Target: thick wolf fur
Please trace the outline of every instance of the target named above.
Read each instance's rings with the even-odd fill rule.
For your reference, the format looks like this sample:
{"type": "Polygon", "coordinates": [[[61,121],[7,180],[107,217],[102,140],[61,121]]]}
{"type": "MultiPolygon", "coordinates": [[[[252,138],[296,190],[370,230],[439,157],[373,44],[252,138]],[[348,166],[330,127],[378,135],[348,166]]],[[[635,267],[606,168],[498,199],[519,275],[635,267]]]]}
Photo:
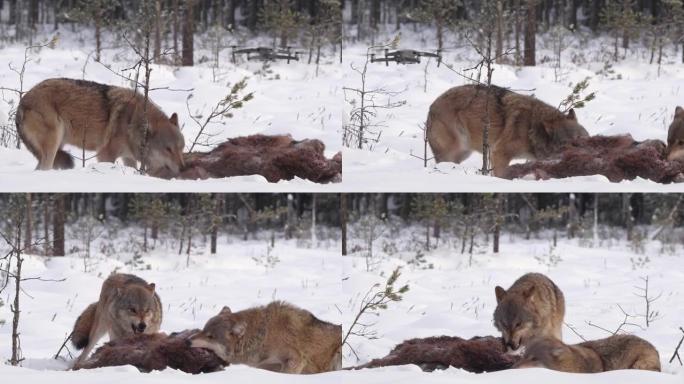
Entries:
{"type": "Polygon", "coordinates": [[[541,338],[532,340],[527,347],[523,358],[513,367],[517,368],[540,367],[559,371],[579,373],[591,373],[627,369],[636,369],[656,371],[660,371],[661,367],[659,354],[655,348],[648,342],[638,337],[631,335],[616,335],[604,339],[589,341],[574,345],[567,345],[560,341],[552,338],[541,338]]]}
{"type": "Polygon", "coordinates": [[[494,175],[500,176],[505,168],[514,158],[540,159],[560,151],[566,143],[577,137],[588,136],[587,132],[577,121],[575,113],[572,109],[566,114],[531,96],[521,95],[493,85],[487,93],[487,86],[475,85],[465,85],[452,88],[441,95],[431,105],[426,124],[428,140],[436,161],[460,163],[468,157],[473,150],[483,152],[483,132],[489,117],[489,142],[494,175]]]}
{"type": "Polygon", "coordinates": [[[309,312],[284,302],[276,301],[265,306],[253,308],[233,313],[228,307],[224,307],[220,313],[208,321],[202,331],[190,338],[191,346],[212,350],[227,363],[242,364],[278,372],[298,374],[313,374],[341,369],[341,341],[342,333],[341,326],[319,320],[309,312]]]}
{"type": "Polygon", "coordinates": [[[549,278],[542,274],[536,273],[528,273],[519,278],[507,291],[498,285],[495,289],[495,293],[497,301],[497,306],[494,312],[494,324],[498,330],[502,332],[504,342],[510,351],[517,351],[520,347],[524,347],[532,338],[539,336],[548,336],[562,341],[562,327],[565,310],[565,303],[563,293],[549,278]]]}
{"type": "Polygon", "coordinates": [[[184,139],[180,131],[176,113],[169,118],[148,99],[146,114],[144,96],[130,89],[81,80],[59,78],[46,80],[36,85],[23,96],[18,108],[16,120],[17,130],[23,142],[38,160],[37,170],[73,168],[73,159],[61,148],[67,144],[90,151],[95,151],[99,161],[112,162],[121,157],[127,166],[135,166],[144,159],[149,173],[153,175],[162,171],[178,173],[183,163],[184,139]],[[145,141],[145,113],[148,121],[147,139],[145,141]]]}
{"type": "Polygon", "coordinates": [[[158,332],[162,321],[162,308],[160,298],[156,293],[154,283],[149,283],[134,275],[113,273],[103,283],[98,301],[88,306],[76,321],[71,338],[73,345],[78,349],[84,349],[73,367],[77,368],[86,359],[100,338],[107,334],[112,341],[143,333],[149,334],[158,332]]]}
{"type": "Polygon", "coordinates": [[[667,160],[684,160],[684,108],[678,106],[676,107],[673,121],[669,127],[668,133],[667,160]]]}

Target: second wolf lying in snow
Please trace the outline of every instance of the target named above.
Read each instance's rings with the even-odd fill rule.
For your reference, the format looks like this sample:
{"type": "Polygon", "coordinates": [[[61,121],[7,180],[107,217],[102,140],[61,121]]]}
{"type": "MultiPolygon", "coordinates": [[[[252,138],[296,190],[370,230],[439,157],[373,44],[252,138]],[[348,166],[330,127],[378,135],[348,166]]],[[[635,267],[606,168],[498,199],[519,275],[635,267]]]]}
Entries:
{"type": "Polygon", "coordinates": [[[228,307],[224,307],[219,314],[209,320],[202,331],[190,338],[190,346],[210,349],[227,363],[245,364],[250,366],[283,373],[306,374],[325,372],[340,369],[342,364],[341,351],[341,326],[328,323],[320,320],[307,311],[283,302],[272,302],[266,306],[253,308],[233,313],[228,307]]]}
{"type": "Polygon", "coordinates": [[[638,337],[631,335],[616,335],[603,339],[589,341],[574,345],[567,345],[559,340],[544,337],[533,340],[528,346],[523,357],[514,367],[518,368],[541,367],[559,371],[581,373],[592,373],[624,369],[637,369],[657,371],[661,370],[660,359],[657,350],[648,342],[638,337]]]}
{"type": "Polygon", "coordinates": [[[154,283],[149,283],[134,275],[113,273],[103,283],[98,301],[88,306],[78,318],[75,324],[71,339],[76,349],[84,349],[76,361],[74,368],[79,368],[80,364],[84,362],[100,338],[108,333],[110,340],[116,340],[143,333],[149,334],[158,332],[162,321],[162,308],[160,298],[156,293],[154,283]]]}

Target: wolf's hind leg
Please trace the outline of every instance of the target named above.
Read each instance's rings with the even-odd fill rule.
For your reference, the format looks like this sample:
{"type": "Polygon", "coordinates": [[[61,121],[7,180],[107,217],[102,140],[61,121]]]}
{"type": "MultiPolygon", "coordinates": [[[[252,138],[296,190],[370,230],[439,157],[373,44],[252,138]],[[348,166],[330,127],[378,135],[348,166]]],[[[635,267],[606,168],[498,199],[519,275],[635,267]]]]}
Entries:
{"type": "Polygon", "coordinates": [[[257,368],[281,373],[285,372],[286,364],[282,359],[278,357],[273,356],[261,361],[257,364],[257,368]]]}
{"type": "Polygon", "coordinates": [[[21,135],[26,145],[38,160],[37,170],[49,170],[53,168],[56,155],[61,146],[64,135],[64,129],[58,121],[50,121],[41,114],[29,109],[23,110],[21,125],[21,135]]]}
{"type": "Polygon", "coordinates": [[[306,362],[304,358],[295,350],[291,350],[285,362],[284,372],[294,374],[301,374],[306,366],[306,362]]]}
{"type": "Polygon", "coordinates": [[[448,162],[461,163],[470,155],[471,151],[468,138],[460,122],[454,121],[449,123],[445,122],[436,114],[430,113],[426,122],[427,138],[435,160],[437,163],[444,162],[448,162]]]}
{"type": "Polygon", "coordinates": [[[125,166],[133,168],[137,168],[138,165],[136,160],[134,158],[130,157],[123,157],[123,162],[125,166]]]}
{"type": "Polygon", "coordinates": [[[645,356],[647,357],[642,357],[636,360],[630,368],[632,369],[645,370],[655,371],[660,372],[661,368],[659,360],[656,358],[650,358],[650,356],[645,356]]]}
{"type": "Polygon", "coordinates": [[[114,149],[107,145],[102,148],[98,150],[97,157],[98,162],[109,162],[114,163],[118,156],[118,152],[113,150],[114,149]]]}

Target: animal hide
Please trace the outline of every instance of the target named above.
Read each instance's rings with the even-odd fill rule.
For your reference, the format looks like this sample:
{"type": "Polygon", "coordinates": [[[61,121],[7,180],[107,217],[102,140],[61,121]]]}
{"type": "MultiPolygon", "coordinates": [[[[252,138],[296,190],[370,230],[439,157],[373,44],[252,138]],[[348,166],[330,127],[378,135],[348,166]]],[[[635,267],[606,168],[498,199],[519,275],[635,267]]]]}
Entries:
{"type": "Polygon", "coordinates": [[[603,174],[612,182],[619,182],[623,180],[632,180],[639,177],[661,183],[684,182],[684,163],[676,161],[667,161],[666,156],[666,146],[663,142],[656,140],[649,140],[641,142],[634,141],[631,135],[599,136],[577,138],[558,154],[544,159],[509,166],[501,177],[508,179],[524,178],[545,179],[603,174]]]}
{"type": "Polygon", "coordinates": [[[441,336],[418,339],[412,339],[399,344],[385,357],[373,360],[366,364],[352,368],[354,369],[373,368],[379,367],[410,364],[418,365],[423,371],[433,371],[437,369],[445,369],[451,366],[475,373],[489,372],[510,369],[519,357],[507,354],[502,339],[490,336],[484,337],[476,337],[466,340],[458,337],[441,336]]]}
{"type": "Polygon", "coordinates": [[[194,374],[213,372],[222,370],[224,366],[228,365],[211,351],[200,348],[190,348],[188,341],[189,337],[200,330],[187,330],[169,335],[162,333],[137,335],[127,338],[109,342],[98,349],[80,368],[88,369],[111,366],[133,365],[140,370],[146,372],[154,370],[163,370],[167,367],[194,374]]]}
{"type": "Polygon", "coordinates": [[[319,183],[340,182],[342,175],[342,156],[340,151],[331,159],[327,159],[324,154],[325,146],[320,140],[308,140],[297,141],[288,135],[277,135],[273,136],[257,135],[230,139],[208,152],[194,152],[185,154],[185,166],[181,171],[180,175],[157,175],[165,178],[176,177],[182,179],[197,179],[220,178],[249,175],[262,175],[270,182],[277,182],[281,180],[290,180],[297,177],[319,183]]]}

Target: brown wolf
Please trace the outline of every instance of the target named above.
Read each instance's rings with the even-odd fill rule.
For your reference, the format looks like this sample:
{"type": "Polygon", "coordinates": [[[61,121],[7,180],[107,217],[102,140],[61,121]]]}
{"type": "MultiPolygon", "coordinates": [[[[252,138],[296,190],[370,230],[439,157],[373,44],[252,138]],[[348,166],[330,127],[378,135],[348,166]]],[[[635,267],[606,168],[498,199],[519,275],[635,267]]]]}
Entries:
{"type": "Polygon", "coordinates": [[[524,347],[534,336],[547,336],[562,340],[562,326],[565,310],[564,296],[560,289],[545,275],[537,273],[528,273],[519,278],[507,291],[498,285],[495,289],[495,293],[497,301],[497,306],[494,312],[494,324],[498,330],[502,332],[503,339],[510,352],[517,351],[520,347],[524,347]]]}
{"type": "Polygon", "coordinates": [[[638,369],[656,371],[661,370],[659,354],[656,349],[648,342],[638,337],[631,335],[616,335],[604,339],[589,341],[574,345],[567,345],[557,339],[547,338],[534,339],[527,347],[521,360],[513,368],[541,367],[559,371],[579,373],[591,373],[625,369],[638,369]]]}
{"type": "Polygon", "coordinates": [[[76,369],[85,360],[100,338],[108,334],[111,341],[143,333],[149,334],[158,332],[162,319],[162,308],[160,298],[156,293],[154,283],[149,283],[134,275],[113,273],[103,283],[98,301],[89,305],[76,321],[71,338],[73,345],[78,349],[84,349],[74,365],[76,369]]]}
{"type": "Polygon", "coordinates": [[[147,103],[148,128],[147,135],[147,148],[143,151],[145,131],[144,116],[145,103],[143,96],[134,90],[87,81],[61,78],[45,80],[28,91],[21,100],[17,112],[16,123],[18,132],[23,142],[39,161],[37,168],[43,170],[73,168],[73,160],[62,148],[66,143],[96,153],[99,161],[112,162],[121,157],[126,165],[136,167],[136,161],[144,160],[150,174],[166,171],[177,173],[183,162],[184,139],[179,129],[177,116],[175,112],[169,119],[152,101],[147,103]]]}
{"type": "Polygon", "coordinates": [[[437,162],[461,162],[467,158],[473,150],[482,152],[484,129],[488,116],[490,120],[489,141],[491,152],[491,160],[495,176],[500,176],[513,158],[539,159],[560,151],[565,144],[574,138],[588,136],[587,131],[578,123],[574,109],[565,114],[533,97],[519,94],[492,85],[488,94],[486,86],[476,85],[466,85],[452,88],[441,95],[431,105],[426,124],[428,139],[433,153],[437,162]]]}
{"type": "Polygon", "coordinates": [[[668,132],[667,160],[673,160],[677,159],[684,160],[684,108],[678,106],[676,107],[673,121],[669,127],[668,132]]]}
{"type": "Polygon", "coordinates": [[[205,348],[213,351],[227,363],[244,364],[255,367],[283,373],[308,374],[337,370],[341,368],[341,326],[328,323],[320,320],[307,311],[283,302],[275,301],[264,307],[257,307],[233,313],[228,307],[224,307],[219,314],[208,321],[202,331],[190,338],[190,345],[194,347],[205,348]]]}

